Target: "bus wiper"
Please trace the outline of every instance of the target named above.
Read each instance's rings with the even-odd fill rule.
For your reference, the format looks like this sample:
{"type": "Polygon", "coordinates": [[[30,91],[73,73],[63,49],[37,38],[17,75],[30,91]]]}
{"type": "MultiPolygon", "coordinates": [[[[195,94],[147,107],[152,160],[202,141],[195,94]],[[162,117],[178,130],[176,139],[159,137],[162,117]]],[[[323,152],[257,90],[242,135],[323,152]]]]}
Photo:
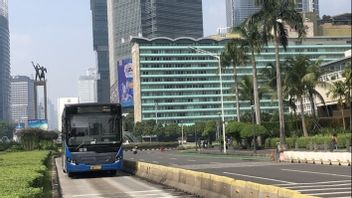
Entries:
{"type": "Polygon", "coordinates": [[[84,140],[83,139],[82,143],[77,146],[76,150],[77,150],[84,144],[84,140]]]}

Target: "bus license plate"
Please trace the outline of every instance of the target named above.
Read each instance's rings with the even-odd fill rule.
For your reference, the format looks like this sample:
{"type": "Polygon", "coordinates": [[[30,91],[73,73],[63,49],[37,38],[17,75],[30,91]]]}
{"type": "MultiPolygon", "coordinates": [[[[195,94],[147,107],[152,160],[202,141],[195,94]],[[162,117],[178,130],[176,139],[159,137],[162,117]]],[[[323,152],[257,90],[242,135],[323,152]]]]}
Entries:
{"type": "Polygon", "coordinates": [[[101,168],[101,165],[93,165],[89,168],[92,170],[101,170],[102,166],[101,168]]]}

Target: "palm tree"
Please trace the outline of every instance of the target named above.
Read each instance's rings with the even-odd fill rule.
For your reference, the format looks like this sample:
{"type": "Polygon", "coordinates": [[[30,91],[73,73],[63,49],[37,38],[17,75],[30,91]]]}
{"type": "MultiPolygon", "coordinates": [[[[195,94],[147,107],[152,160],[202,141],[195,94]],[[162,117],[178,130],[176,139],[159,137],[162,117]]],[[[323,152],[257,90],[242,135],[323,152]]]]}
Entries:
{"type": "Polygon", "coordinates": [[[352,95],[352,77],[351,62],[348,62],[343,73],[343,75],[345,78],[345,82],[347,86],[348,91],[347,98],[347,103],[349,104],[350,112],[350,122],[349,127],[350,125],[350,131],[352,131],[352,105],[351,101],[352,95]]]}
{"type": "Polygon", "coordinates": [[[306,127],[304,114],[303,101],[304,96],[307,92],[306,91],[306,85],[304,80],[303,80],[306,75],[307,69],[309,65],[309,60],[307,57],[303,56],[298,56],[295,58],[290,58],[285,62],[286,66],[286,71],[285,80],[286,84],[285,88],[285,92],[289,94],[291,98],[296,97],[300,104],[300,111],[303,133],[306,138],[308,135],[307,129],[306,127]]]}
{"type": "Polygon", "coordinates": [[[340,106],[341,111],[342,113],[342,117],[343,125],[344,129],[346,129],[346,125],[344,117],[344,101],[347,97],[348,89],[345,83],[346,82],[340,81],[335,81],[337,82],[333,82],[332,85],[327,93],[328,98],[331,94],[331,97],[334,99],[338,99],[338,103],[340,106]]]}
{"type": "Polygon", "coordinates": [[[314,100],[315,97],[319,99],[323,104],[324,108],[325,107],[325,103],[324,98],[316,89],[316,87],[320,87],[325,88],[330,85],[328,83],[320,80],[320,77],[323,73],[320,66],[320,61],[313,62],[309,61],[310,62],[308,66],[306,75],[303,79],[304,83],[305,83],[308,94],[308,99],[309,99],[312,110],[312,114],[315,119],[317,118],[316,115],[316,106],[314,100]]]}
{"type": "Polygon", "coordinates": [[[298,33],[299,37],[303,36],[305,33],[302,16],[296,11],[294,6],[295,0],[257,0],[257,3],[261,4],[262,6],[261,10],[256,13],[251,17],[261,26],[263,39],[266,43],[270,40],[273,40],[275,47],[276,70],[277,90],[279,106],[280,135],[280,143],[285,146],[285,135],[284,112],[283,95],[281,77],[280,66],[279,49],[279,45],[282,45],[285,51],[288,44],[288,39],[287,30],[285,24],[295,29],[298,33]]]}
{"type": "Polygon", "coordinates": [[[263,46],[261,35],[255,22],[255,21],[250,18],[245,21],[238,27],[233,28],[233,32],[238,33],[239,33],[241,38],[243,42],[243,46],[244,50],[250,54],[250,60],[252,64],[253,87],[254,103],[255,108],[255,112],[256,124],[261,124],[260,107],[260,103],[258,90],[257,77],[257,70],[256,63],[255,54],[259,54],[263,46]]]}
{"type": "Polygon", "coordinates": [[[225,67],[231,65],[232,63],[233,67],[233,72],[235,85],[236,103],[236,107],[237,121],[240,122],[240,106],[239,101],[238,82],[237,67],[244,64],[248,58],[244,50],[243,49],[243,40],[239,39],[233,39],[225,45],[225,49],[223,53],[222,51],[221,58],[221,66],[225,67]]]}

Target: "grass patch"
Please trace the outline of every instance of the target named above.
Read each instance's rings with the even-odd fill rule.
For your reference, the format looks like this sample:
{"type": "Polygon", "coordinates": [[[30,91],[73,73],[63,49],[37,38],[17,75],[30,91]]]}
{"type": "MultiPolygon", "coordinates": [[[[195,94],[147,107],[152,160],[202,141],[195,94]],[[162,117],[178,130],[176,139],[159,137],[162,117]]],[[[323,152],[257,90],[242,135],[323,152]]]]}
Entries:
{"type": "Polygon", "coordinates": [[[50,163],[49,152],[47,151],[32,151],[28,152],[16,152],[0,153],[0,197],[6,198],[19,197],[44,197],[44,190],[51,188],[46,185],[51,185],[51,179],[49,176],[48,169],[46,165],[50,163]]]}

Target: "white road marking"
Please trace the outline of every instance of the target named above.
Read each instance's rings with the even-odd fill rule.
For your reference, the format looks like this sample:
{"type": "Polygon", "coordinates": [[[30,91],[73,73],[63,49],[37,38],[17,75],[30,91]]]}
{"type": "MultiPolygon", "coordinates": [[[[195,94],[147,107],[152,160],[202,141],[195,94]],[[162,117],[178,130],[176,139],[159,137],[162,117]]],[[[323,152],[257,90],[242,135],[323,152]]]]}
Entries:
{"type": "Polygon", "coordinates": [[[328,173],[317,172],[309,171],[296,170],[292,169],[281,169],[279,170],[287,171],[296,172],[307,173],[318,174],[325,175],[336,176],[343,177],[352,178],[352,176],[347,175],[343,175],[328,173]]]}
{"type": "Polygon", "coordinates": [[[76,195],[72,195],[72,197],[78,197],[93,196],[98,196],[111,195],[126,194],[133,194],[144,193],[159,192],[163,192],[163,190],[146,190],[144,191],[133,191],[123,192],[111,193],[95,194],[88,194],[76,195]]]}
{"type": "Polygon", "coordinates": [[[151,161],[154,163],[160,163],[157,161],[151,161]]]}
{"type": "Polygon", "coordinates": [[[280,186],[290,186],[300,184],[298,185],[311,184],[321,184],[330,183],[328,184],[335,183],[349,182],[352,180],[337,180],[335,181],[329,181],[317,182],[303,183],[299,183],[295,184],[297,183],[291,184],[275,184],[273,185],[280,186]]]}
{"type": "Polygon", "coordinates": [[[340,194],[350,194],[351,192],[352,191],[347,191],[345,192],[335,192],[323,193],[319,193],[305,194],[308,195],[314,196],[321,195],[329,195],[333,194],[331,195],[340,194]]]}
{"type": "Polygon", "coordinates": [[[177,158],[169,158],[173,160],[177,160],[177,158]]]}
{"type": "Polygon", "coordinates": [[[298,190],[294,190],[297,191],[301,192],[314,191],[319,191],[334,190],[349,190],[352,188],[318,188],[316,189],[310,189],[298,190]]]}
{"type": "Polygon", "coordinates": [[[235,175],[242,176],[246,177],[259,179],[271,181],[273,181],[289,184],[296,184],[298,183],[291,182],[280,180],[268,178],[261,177],[249,175],[239,174],[237,173],[223,172],[225,174],[235,175]]]}
{"type": "Polygon", "coordinates": [[[186,161],[194,162],[197,160],[188,160],[186,161]]]}
{"type": "Polygon", "coordinates": [[[306,188],[317,187],[323,187],[338,186],[344,186],[351,185],[351,183],[345,183],[343,184],[335,184],[321,185],[317,185],[301,186],[285,186],[285,188],[290,189],[306,188]]]}

